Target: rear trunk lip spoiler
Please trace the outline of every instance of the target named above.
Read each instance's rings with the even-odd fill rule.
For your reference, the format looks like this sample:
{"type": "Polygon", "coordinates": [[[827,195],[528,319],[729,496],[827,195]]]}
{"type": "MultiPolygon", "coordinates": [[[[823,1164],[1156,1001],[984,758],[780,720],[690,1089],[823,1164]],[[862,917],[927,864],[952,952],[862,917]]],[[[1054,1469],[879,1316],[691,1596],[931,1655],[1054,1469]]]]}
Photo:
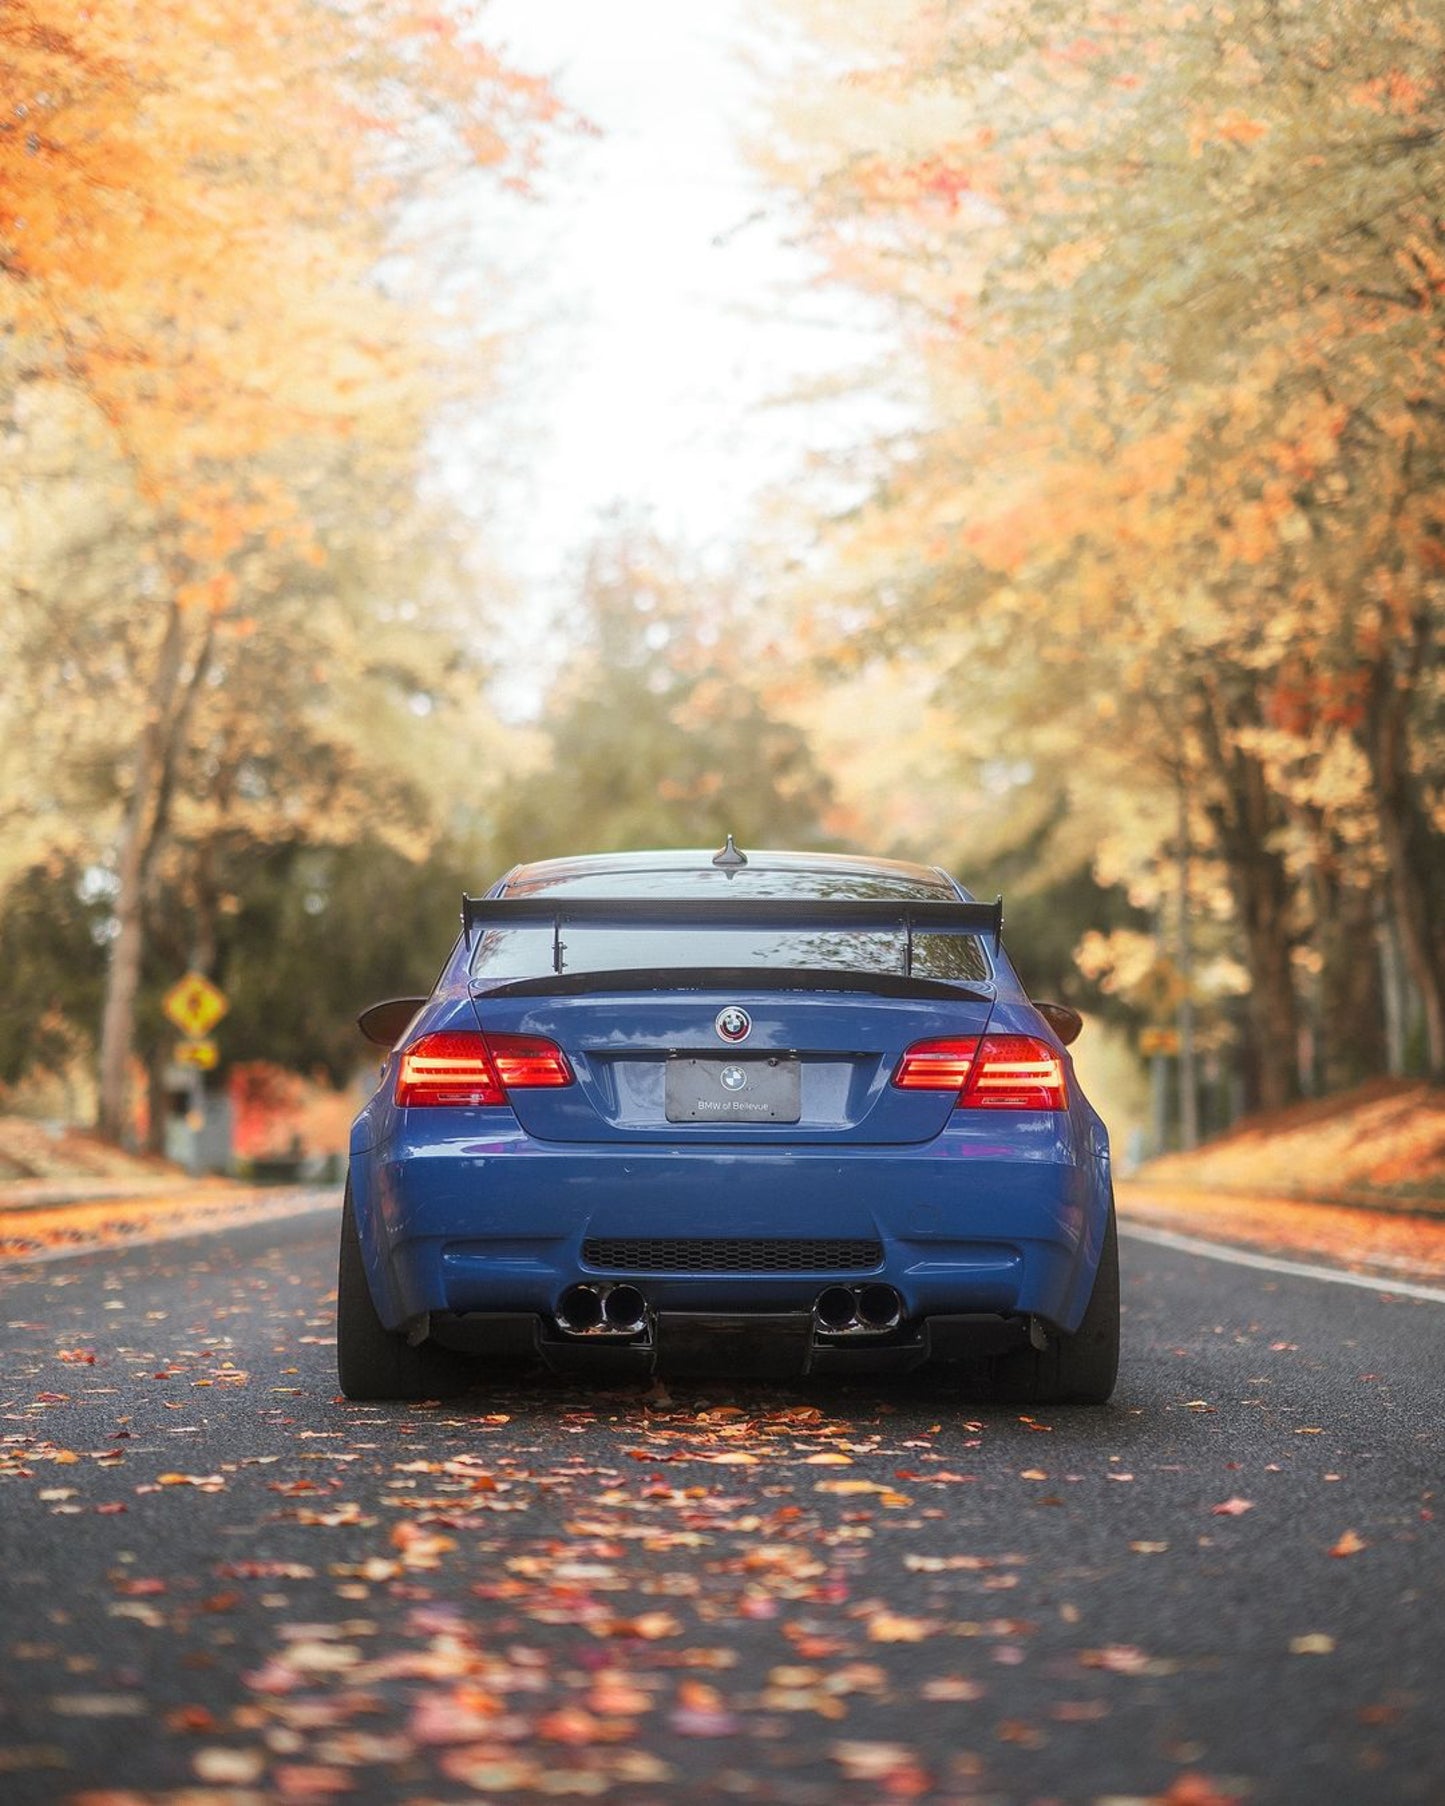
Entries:
{"type": "Polygon", "coordinates": [[[715,898],[583,898],[561,901],[544,897],[476,898],[463,894],[462,923],[464,944],[470,952],[473,929],[542,924],[552,925],[554,973],[563,973],[563,928],[571,924],[621,928],[676,927],[774,927],[810,931],[852,930],[867,932],[903,931],[905,938],[904,977],[911,977],[914,933],[919,932],[992,936],[995,953],[1001,948],[1003,904],[1001,895],[991,904],[968,901],[897,901],[885,899],[715,898]]]}
{"type": "Polygon", "coordinates": [[[591,995],[627,991],[715,992],[729,996],[750,992],[829,992],[862,993],[908,999],[994,1004],[997,992],[991,983],[914,978],[909,974],[834,968],[725,967],[651,967],[578,971],[488,983],[470,982],[469,993],[477,1004],[510,997],[591,995]]]}

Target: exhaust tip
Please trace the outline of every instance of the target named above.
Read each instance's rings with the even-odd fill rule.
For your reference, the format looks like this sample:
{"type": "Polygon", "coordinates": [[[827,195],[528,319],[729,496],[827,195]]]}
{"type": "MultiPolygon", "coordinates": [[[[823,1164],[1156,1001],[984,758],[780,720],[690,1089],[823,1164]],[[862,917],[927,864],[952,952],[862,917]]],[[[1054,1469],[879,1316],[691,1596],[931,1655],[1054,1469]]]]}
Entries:
{"type": "Polygon", "coordinates": [[[903,1310],[901,1297],[893,1287],[881,1284],[861,1286],[857,1295],[857,1314],[861,1323],[868,1329],[881,1332],[895,1328],[902,1319],[903,1310]]]}
{"type": "Polygon", "coordinates": [[[842,1286],[829,1286],[819,1294],[814,1306],[814,1315],[819,1327],[826,1331],[836,1333],[844,1332],[855,1325],[858,1315],[857,1303],[851,1290],[842,1286]]]}
{"type": "Polygon", "coordinates": [[[566,1289],[559,1302],[556,1314],[558,1325],[568,1333],[584,1333],[596,1329],[603,1321],[604,1309],[603,1300],[595,1287],[576,1283],[566,1289]]]}
{"type": "Polygon", "coordinates": [[[641,1291],[630,1284],[619,1284],[610,1288],[601,1302],[601,1311],[607,1327],[617,1333],[636,1334],[647,1325],[647,1302],[641,1291]]]}

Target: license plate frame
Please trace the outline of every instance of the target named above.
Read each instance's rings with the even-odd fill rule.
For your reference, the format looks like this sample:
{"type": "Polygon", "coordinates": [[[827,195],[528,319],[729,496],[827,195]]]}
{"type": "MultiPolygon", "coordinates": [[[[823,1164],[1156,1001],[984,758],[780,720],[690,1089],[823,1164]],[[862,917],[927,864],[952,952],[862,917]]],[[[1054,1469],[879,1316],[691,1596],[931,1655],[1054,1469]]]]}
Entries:
{"type": "Polygon", "coordinates": [[[665,1112],[668,1123],[793,1124],[801,1121],[801,1061],[792,1056],[698,1057],[678,1054],[668,1057],[665,1070],[665,1112]]]}

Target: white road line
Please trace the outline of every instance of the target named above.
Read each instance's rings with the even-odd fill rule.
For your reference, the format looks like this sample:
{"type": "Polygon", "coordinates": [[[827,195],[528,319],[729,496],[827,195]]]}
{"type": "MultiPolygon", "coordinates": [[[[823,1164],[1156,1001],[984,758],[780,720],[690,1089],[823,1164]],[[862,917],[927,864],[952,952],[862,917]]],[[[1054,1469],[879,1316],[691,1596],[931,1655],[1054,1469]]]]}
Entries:
{"type": "Polygon", "coordinates": [[[1445,1289],[1392,1279],[1385,1276],[1361,1274],[1297,1262],[1227,1246],[1165,1230],[1133,1224],[1121,1220],[1118,1226],[1121,1234],[1182,1252],[1293,1277],[1302,1277],[1383,1293],[1406,1296],[1445,1304],[1445,1289]]]}

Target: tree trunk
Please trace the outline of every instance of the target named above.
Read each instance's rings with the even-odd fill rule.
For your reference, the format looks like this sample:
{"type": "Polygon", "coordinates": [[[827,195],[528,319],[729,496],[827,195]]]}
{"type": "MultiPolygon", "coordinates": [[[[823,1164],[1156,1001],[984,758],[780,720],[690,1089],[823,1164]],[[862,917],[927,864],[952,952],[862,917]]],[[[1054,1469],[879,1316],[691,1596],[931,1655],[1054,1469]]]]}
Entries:
{"type": "Polygon", "coordinates": [[[147,1088],[147,1124],[144,1150],[151,1155],[164,1155],[166,1148],[166,1130],[169,1111],[169,1096],[166,1084],[166,1075],[169,1064],[164,1044],[158,1041],[147,1051],[145,1063],[147,1088]]]}
{"type": "Polygon", "coordinates": [[[1319,982],[1320,1081],[1326,1094],[1347,1089],[1389,1068],[1383,975],[1377,948],[1374,895],[1358,886],[1341,884],[1336,873],[1322,870],[1316,887],[1317,921],[1316,937],[1322,960],[1319,982]]]}
{"type": "Polygon", "coordinates": [[[1299,1018],[1286,922],[1292,894],[1282,858],[1248,835],[1241,835],[1225,850],[1226,863],[1243,931],[1246,960],[1251,979],[1247,1014],[1257,1053],[1257,1106],[1265,1110],[1275,1110],[1299,1099],[1299,1018]]]}
{"type": "Polygon", "coordinates": [[[1299,1011],[1292,967],[1289,919],[1293,891],[1283,856],[1271,843],[1285,820],[1261,764],[1237,743],[1238,723],[1230,719],[1228,703],[1206,683],[1198,720],[1203,744],[1213,770],[1213,796],[1206,806],[1229,878],[1250,982],[1246,1016],[1252,1047],[1243,1065],[1254,1081],[1248,1107],[1274,1110],[1299,1099],[1299,1011]]]}
{"type": "Polygon", "coordinates": [[[1431,914],[1432,875],[1445,870],[1445,845],[1420,804],[1408,754],[1408,724],[1413,684],[1386,666],[1373,671],[1364,732],[1378,815],[1380,839],[1387,865],[1392,912],[1406,969],[1421,1001],[1425,1028],[1428,1075],[1435,1082],[1445,1081],[1445,951],[1436,936],[1431,914]]]}
{"type": "Polygon", "coordinates": [[[131,1075],[134,1054],[136,1005],[141,980],[146,938],[146,896],[155,862],[167,832],[178,761],[194,699],[209,660],[214,624],[209,614],[198,619],[172,600],[151,676],[146,715],[134,756],[130,794],[117,849],[115,931],[110,947],[100,1031],[99,1128],[101,1135],[116,1144],[132,1142],[131,1075]]]}

